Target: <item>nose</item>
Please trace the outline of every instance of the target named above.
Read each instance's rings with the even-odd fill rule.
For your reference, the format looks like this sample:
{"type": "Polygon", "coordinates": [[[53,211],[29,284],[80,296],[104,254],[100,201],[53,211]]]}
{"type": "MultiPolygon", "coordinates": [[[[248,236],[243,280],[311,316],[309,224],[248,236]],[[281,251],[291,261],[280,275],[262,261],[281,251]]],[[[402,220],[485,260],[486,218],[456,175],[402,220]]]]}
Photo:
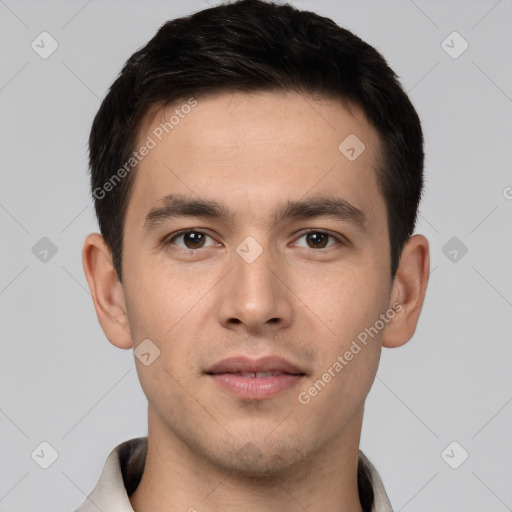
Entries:
{"type": "MultiPolygon", "coordinates": [[[[285,260],[279,260],[279,256],[260,246],[262,252],[254,259],[245,257],[243,249],[233,254],[233,268],[220,283],[219,294],[220,305],[218,309],[219,321],[226,328],[242,330],[246,333],[254,335],[269,335],[291,324],[293,309],[292,305],[293,293],[287,285],[287,266],[285,260]]],[[[255,248],[249,247],[251,251],[255,248]]]]}

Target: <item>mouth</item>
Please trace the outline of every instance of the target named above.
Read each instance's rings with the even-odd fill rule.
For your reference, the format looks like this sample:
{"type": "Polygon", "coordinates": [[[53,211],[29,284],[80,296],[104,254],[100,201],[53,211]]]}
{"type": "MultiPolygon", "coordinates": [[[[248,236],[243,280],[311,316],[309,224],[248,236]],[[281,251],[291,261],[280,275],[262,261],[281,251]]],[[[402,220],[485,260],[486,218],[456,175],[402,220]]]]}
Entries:
{"type": "MultiPolygon", "coordinates": [[[[274,371],[269,371],[265,372],[263,371],[260,371],[256,372],[243,372],[245,373],[239,372],[225,372],[223,373],[228,373],[234,375],[239,375],[245,378],[266,378],[281,375],[287,374],[290,375],[290,374],[286,372],[274,371]]],[[[211,374],[214,375],[216,374],[211,374]]]]}
{"type": "Polygon", "coordinates": [[[224,390],[240,398],[248,400],[258,400],[267,399],[296,386],[307,374],[297,366],[282,358],[270,356],[256,360],[252,360],[245,357],[236,357],[223,360],[209,368],[205,373],[218,385],[224,390]]]}

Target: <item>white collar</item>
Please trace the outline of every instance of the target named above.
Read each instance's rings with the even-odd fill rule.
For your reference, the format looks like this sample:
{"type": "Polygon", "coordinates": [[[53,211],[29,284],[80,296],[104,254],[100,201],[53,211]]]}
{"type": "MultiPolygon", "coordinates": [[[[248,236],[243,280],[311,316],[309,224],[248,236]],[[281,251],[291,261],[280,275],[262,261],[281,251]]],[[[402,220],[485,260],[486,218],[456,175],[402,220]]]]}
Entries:
{"type": "MultiPolygon", "coordinates": [[[[75,512],[110,512],[134,512],[130,502],[123,478],[123,469],[121,461],[126,461],[128,456],[135,451],[140,451],[146,446],[147,436],[130,440],[120,444],[112,451],[108,457],[98,483],[85,501],[75,512]]],[[[361,467],[371,481],[374,495],[374,501],[371,512],[393,512],[382,482],[375,468],[363,453],[359,450],[359,458],[361,467]]]]}

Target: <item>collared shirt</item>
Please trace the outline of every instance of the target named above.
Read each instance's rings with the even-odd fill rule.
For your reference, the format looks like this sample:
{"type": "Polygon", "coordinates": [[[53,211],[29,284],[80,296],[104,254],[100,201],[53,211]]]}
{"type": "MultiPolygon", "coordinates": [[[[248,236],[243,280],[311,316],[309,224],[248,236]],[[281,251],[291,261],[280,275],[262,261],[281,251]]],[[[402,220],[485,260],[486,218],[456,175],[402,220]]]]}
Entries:
{"type": "MultiPolygon", "coordinates": [[[[98,483],[83,504],[75,512],[121,512],[134,512],[130,502],[129,497],[137,487],[142,477],[147,451],[147,437],[142,437],[123,442],[117,446],[108,457],[98,483]]],[[[388,499],[382,482],[375,468],[363,453],[359,450],[358,485],[360,499],[364,512],[394,512],[388,499]]]]}

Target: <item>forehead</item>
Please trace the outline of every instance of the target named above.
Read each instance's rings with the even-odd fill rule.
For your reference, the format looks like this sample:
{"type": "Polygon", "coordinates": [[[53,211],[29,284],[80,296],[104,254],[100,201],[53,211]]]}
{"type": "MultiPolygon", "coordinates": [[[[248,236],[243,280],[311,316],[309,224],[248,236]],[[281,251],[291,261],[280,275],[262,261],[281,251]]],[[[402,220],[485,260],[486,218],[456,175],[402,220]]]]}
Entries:
{"type": "Polygon", "coordinates": [[[165,107],[157,104],[148,112],[139,128],[136,149],[146,144],[153,147],[138,164],[129,210],[133,201],[139,217],[153,207],[162,198],[171,193],[215,199],[244,214],[272,213],[272,205],[282,203],[282,199],[297,200],[312,194],[339,195],[369,215],[380,216],[385,206],[376,183],[376,174],[379,163],[380,143],[378,135],[359,108],[333,100],[320,100],[295,93],[260,92],[256,93],[222,92],[179,101],[165,107]]]}

